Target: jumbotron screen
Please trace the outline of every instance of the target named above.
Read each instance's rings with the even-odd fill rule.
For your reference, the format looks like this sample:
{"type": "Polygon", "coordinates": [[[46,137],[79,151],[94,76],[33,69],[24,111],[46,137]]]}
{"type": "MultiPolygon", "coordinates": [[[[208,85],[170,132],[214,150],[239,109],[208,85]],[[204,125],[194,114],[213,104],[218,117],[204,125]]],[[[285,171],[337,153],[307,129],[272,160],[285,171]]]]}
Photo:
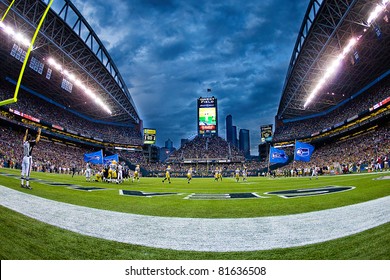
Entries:
{"type": "Polygon", "coordinates": [[[272,124],[268,124],[270,125],[264,125],[260,127],[261,131],[261,141],[264,142],[271,142],[272,140],[272,124]]]}
{"type": "Polygon", "coordinates": [[[155,144],[156,140],[156,130],[154,129],[145,128],[144,131],[144,144],[155,144]]]}
{"type": "Polygon", "coordinates": [[[217,134],[217,99],[213,97],[200,97],[198,100],[198,133],[199,135],[206,134],[206,133],[217,134]]]}

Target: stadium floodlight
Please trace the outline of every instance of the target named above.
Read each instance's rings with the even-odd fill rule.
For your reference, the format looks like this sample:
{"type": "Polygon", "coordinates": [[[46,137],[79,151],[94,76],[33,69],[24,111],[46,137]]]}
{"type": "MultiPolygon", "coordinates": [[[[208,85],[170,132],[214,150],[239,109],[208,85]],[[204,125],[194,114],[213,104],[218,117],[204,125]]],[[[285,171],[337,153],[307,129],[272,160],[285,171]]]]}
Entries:
{"type": "Polygon", "coordinates": [[[385,10],[387,5],[390,1],[388,0],[382,0],[382,2],[381,4],[377,4],[373,11],[369,14],[369,17],[367,21],[368,26],[370,26],[375,19],[379,16],[381,12],[385,10]]]}
{"type": "Polygon", "coordinates": [[[85,92],[90,98],[95,99],[97,98],[95,94],[89,89],[86,89],[85,92]]]}
{"type": "MultiPolygon", "coordinates": [[[[0,22],[0,29],[2,29],[6,34],[10,36],[16,41],[24,46],[28,48],[30,45],[30,39],[28,39],[22,34],[18,32],[17,32],[11,27],[7,25],[6,25],[2,22],[0,22]]],[[[32,45],[32,50],[34,49],[32,45]]]]}
{"type": "MultiPolygon", "coordinates": [[[[347,46],[343,49],[343,54],[342,52],[343,58],[352,50],[353,46],[355,46],[358,40],[358,38],[352,38],[349,42],[347,46]]],[[[359,38],[360,40],[360,37],[359,38]]]]}
{"type": "MultiPolygon", "coordinates": [[[[0,106],[1,106],[17,102],[17,98],[22,79],[27,63],[30,54],[33,49],[33,46],[44,21],[52,4],[54,0],[49,0],[49,1],[45,10],[34,32],[33,36],[31,40],[31,43],[28,44],[28,48],[27,49],[19,76],[16,86],[13,98],[11,98],[4,100],[0,101],[0,106]]],[[[3,22],[9,11],[13,5],[15,1],[13,0],[8,6],[7,10],[6,11],[1,19],[1,22],[3,22]]]]}
{"type": "Polygon", "coordinates": [[[4,29],[5,33],[7,33],[9,35],[13,36],[15,33],[12,27],[8,26],[5,26],[4,29]]]}
{"type": "Polygon", "coordinates": [[[53,67],[57,70],[61,72],[63,71],[61,70],[63,70],[61,65],[54,60],[53,58],[49,58],[47,61],[49,65],[53,67]]]}
{"type": "Polygon", "coordinates": [[[382,11],[382,6],[378,5],[377,5],[375,9],[371,12],[369,17],[367,21],[368,25],[372,25],[371,24],[378,16],[382,11]]]}
{"type": "Polygon", "coordinates": [[[95,101],[95,103],[99,105],[103,110],[110,114],[112,114],[112,113],[108,106],[90,89],[85,86],[81,81],[81,80],[77,79],[75,75],[71,73],[66,69],[63,68],[63,66],[56,62],[57,61],[53,58],[51,57],[47,59],[48,64],[50,65],[56,69],[60,72],[77,86],[90,98],[95,101]]]}
{"type": "MultiPolygon", "coordinates": [[[[354,47],[358,42],[363,35],[361,34],[358,36],[350,39],[347,45],[344,47],[342,51],[337,57],[329,66],[326,70],[324,75],[319,81],[308,97],[304,105],[305,109],[308,105],[314,98],[326,81],[329,78],[336,72],[340,65],[343,59],[351,52],[354,47]]],[[[381,14],[381,12],[385,10],[387,5],[390,1],[390,0],[382,0],[382,4],[377,4],[376,6],[370,14],[366,25],[370,26],[375,19],[381,14]]],[[[364,29],[363,32],[367,32],[367,29],[364,29]]]]}
{"type": "Polygon", "coordinates": [[[68,77],[70,80],[70,82],[71,80],[74,84],[76,80],[76,78],[73,74],[69,74],[68,77]]]}

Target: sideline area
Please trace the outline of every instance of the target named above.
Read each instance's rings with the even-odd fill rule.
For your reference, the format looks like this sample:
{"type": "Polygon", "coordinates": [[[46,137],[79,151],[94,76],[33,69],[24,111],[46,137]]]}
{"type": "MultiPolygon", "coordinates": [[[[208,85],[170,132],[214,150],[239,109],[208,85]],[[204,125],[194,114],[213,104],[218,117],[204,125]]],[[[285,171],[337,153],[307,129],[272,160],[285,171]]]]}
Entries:
{"type": "Polygon", "coordinates": [[[184,218],[161,217],[147,216],[96,209],[59,202],[46,199],[11,189],[0,185],[0,205],[45,223],[85,235],[120,242],[151,247],[178,250],[218,252],[251,251],[300,246],[322,242],[351,235],[390,222],[390,196],[385,197],[362,203],[327,210],[283,216],[230,219],[184,218]]]}

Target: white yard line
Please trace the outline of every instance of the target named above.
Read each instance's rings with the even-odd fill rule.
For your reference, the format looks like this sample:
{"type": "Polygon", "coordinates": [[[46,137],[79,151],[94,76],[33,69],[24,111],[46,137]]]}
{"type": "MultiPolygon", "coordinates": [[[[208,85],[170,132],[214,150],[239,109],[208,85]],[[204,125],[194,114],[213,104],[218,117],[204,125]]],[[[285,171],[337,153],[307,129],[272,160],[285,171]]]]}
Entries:
{"type": "Polygon", "coordinates": [[[0,205],[48,224],[89,236],[126,243],[158,248],[180,250],[220,252],[265,250],[279,248],[285,248],[312,244],[351,235],[390,222],[390,196],[366,202],[338,208],[307,213],[283,216],[233,219],[180,218],[147,216],[109,211],[80,206],[49,200],[5,187],[0,185],[0,205]]]}

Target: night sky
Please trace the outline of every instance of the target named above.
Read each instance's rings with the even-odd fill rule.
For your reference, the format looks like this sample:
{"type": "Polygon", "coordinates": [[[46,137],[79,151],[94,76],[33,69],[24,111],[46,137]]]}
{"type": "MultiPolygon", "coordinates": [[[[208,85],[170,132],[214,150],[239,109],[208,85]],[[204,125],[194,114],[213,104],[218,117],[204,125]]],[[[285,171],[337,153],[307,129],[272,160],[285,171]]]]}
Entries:
{"type": "Polygon", "coordinates": [[[180,1],[168,0],[141,0],[137,1],[103,0],[74,0],[73,2],[103,42],[120,71],[129,89],[145,127],[157,129],[157,145],[162,147],[168,138],[172,140],[176,148],[180,148],[180,139],[194,136],[197,131],[197,118],[196,101],[201,96],[215,96],[218,100],[219,136],[226,138],[225,119],[228,114],[233,115],[233,126],[250,130],[251,154],[258,155],[257,146],[260,141],[260,125],[273,124],[281,96],[288,66],[302,21],[310,0],[248,0],[244,1],[232,0],[222,1],[184,0],[180,1]],[[209,87],[212,91],[206,92],[209,87]]]}

